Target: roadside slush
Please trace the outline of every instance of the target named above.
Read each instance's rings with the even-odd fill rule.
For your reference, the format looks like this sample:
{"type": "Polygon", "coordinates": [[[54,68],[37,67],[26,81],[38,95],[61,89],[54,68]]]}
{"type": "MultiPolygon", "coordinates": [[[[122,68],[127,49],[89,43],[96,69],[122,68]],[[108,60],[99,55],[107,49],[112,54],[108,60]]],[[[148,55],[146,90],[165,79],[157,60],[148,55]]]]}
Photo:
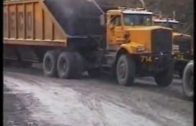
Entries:
{"type": "Polygon", "coordinates": [[[31,120],[28,118],[30,113],[29,111],[24,104],[20,99],[18,96],[21,95],[25,95],[22,93],[16,93],[18,94],[12,93],[4,84],[4,99],[3,106],[4,110],[3,115],[3,122],[4,126],[38,126],[36,122],[36,121],[31,120]]]}

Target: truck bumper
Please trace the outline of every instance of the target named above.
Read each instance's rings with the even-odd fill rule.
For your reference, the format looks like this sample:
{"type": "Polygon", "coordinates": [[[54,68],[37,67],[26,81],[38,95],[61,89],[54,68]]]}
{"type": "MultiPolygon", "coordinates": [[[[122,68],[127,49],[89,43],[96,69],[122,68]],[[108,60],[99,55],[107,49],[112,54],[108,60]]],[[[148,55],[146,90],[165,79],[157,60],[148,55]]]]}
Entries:
{"type": "Polygon", "coordinates": [[[151,74],[157,73],[164,70],[169,68],[170,67],[171,69],[171,64],[172,66],[174,62],[173,57],[171,54],[164,53],[166,54],[145,54],[139,55],[139,57],[137,61],[138,61],[137,70],[141,73],[153,73],[151,74]]]}

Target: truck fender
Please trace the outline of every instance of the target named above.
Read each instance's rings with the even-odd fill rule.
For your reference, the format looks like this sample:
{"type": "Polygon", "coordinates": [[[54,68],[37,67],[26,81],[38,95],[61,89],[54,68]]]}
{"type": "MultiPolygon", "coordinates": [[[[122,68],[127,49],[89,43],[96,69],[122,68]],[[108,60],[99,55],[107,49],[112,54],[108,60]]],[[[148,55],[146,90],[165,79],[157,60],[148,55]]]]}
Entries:
{"type": "Polygon", "coordinates": [[[127,54],[131,55],[132,54],[136,54],[137,53],[136,49],[139,47],[143,47],[143,45],[141,44],[139,44],[135,42],[131,42],[131,43],[122,44],[118,50],[117,50],[115,62],[115,64],[118,58],[121,54],[127,54]]]}
{"type": "Polygon", "coordinates": [[[132,54],[137,54],[138,52],[137,53],[137,48],[143,47],[141,48],[145,47],[141,44],[135,42],[131,42],[131,43],[122,44],[119,49],[118,52],[121,52],[122,50],[126,50],[127,53],[132,54]]]}

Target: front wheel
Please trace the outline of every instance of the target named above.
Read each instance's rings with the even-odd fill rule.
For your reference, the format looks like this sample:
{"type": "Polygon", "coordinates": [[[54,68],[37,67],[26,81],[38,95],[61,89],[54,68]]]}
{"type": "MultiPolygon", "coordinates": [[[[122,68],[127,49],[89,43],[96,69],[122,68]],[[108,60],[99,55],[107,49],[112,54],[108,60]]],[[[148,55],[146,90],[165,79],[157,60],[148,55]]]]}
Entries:
{"type": "Polygon", "coordinates": [[[127,55],[124,55],[124,54],[120,56],[117,61],[116,68],[116,74],[118,82],[120,85],[129,86],[133,84],[134,83],[135,73],[135,63],[132,58],[127,55]]]}
{"type": "Polygon", "coordinates": [[[166,87],[170,85],[172,83],[173,77],[173,64],[171,64],[168,68],[158,73],[154,76],[155,82],[156,82],[158,86],[162,87],[166,87]]]}
{"type": "Polygon", "coordinates": [[[182,79],[183,83],[182,88],[183,86],[183,91],[186,97],[188,98],[192,98],[194,94],[193,83],[193,62],[189,62],[186,66],[183,73],[183,78],[182,79]]]}

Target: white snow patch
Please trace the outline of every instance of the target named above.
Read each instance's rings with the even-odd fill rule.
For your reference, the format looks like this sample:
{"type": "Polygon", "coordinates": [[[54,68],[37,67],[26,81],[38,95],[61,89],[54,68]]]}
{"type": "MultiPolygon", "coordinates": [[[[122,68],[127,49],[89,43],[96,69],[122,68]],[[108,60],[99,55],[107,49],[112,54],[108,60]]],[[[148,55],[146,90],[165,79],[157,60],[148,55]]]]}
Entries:
{"type": "Polygon", "coordinates": [[[44,85],[44,81],[37,81],[40,85],[30,83],[26,81],[19,78],[18,79],[6,76],[4,78],[4,83],[8,88],[13,90],[13,92],[30,93],[35,99],[39,99],[40,105],[42,107],[36,108],[28,108],[32,113],[32,118],[38,121],[45,121],[51,124],[55,125],[84,126],[157,126],[161,125],[154,122],[154,121],[149,119],[144,116],[132,112],[133,108],[130,106],[127,107],[130,109],[127,109],[107,101],[102,100],[94,98],[89,98],[85,96],[70,88],[57,86],[59,84],[45,83],[44,85]]]}

